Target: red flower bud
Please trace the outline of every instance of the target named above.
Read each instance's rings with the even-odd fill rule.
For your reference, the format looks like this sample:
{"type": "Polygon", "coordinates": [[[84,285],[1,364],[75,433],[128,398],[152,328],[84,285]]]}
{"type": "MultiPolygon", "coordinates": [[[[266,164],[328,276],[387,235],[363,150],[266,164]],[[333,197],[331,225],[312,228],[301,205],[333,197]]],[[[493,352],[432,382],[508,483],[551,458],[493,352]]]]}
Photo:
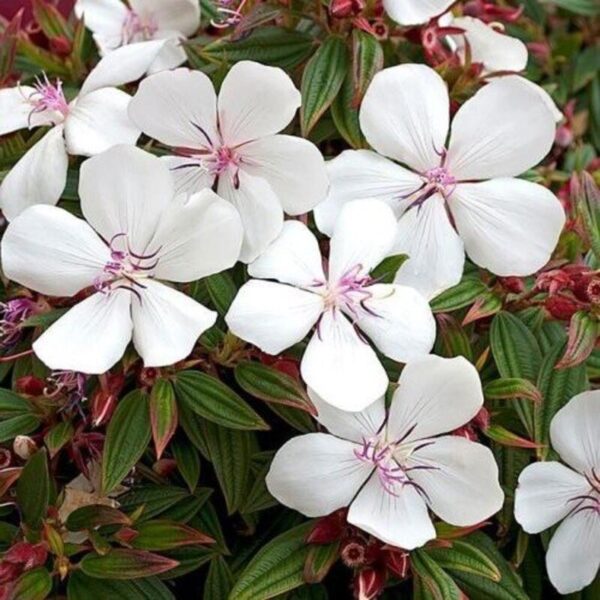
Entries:
{"type": "Polygon", "coordinates": [[[307,543],[316,544],[328,544],[340,539],[346,527],[346,521],[347,509],[341,509],[323,518],[319,519],[307,538],[307,543]]]}
{"type": "Polygon", "coordinates": [[[345,18],[359,15],[365,6],[364,0],[333,0],[330,2],[329,9],[330,15],[335,18],[345,18]]]}
{"type": "Polygon", "coordinates": [[[550,296],[545,302],[545,308],[554,318],[567,321],[572,317],[574,313],[578,311],[580,307],[576,300],[563,296],[555,295],[557,296],[550,296]]]}
{"type": "Polygon", "coordinates": [[[384,569],[366,568],[361,571],[354,579],[354,589],[355,597],[359,600],[372,600],[378,597],[383,592],[386,580],[384,569]]]}
{"type": "Polygon", "coordinates": [[[17,392],[32,396],[41,396],[47,386],[46,381],[37,377],[30,375],[17,378],[16,385],[17,392]]]}
{"type": "Polygon", "coordinates": [[[410,555],[409,553],[399,549],[387,548],[384,551],[384,563],[387,569],[396,577],[400,579],[406,578],[408,574],[410,566],[410,555]]]}
{"type": "Polygon", "coordinates": [[[108,393],[101,389],[97,389],[92,396],[90,406],[91,404],[91,409],[92,423],[95,428],[106,423],[109,421],[116,407],[117,395],[112,393],[108,393]]]}
{"type": "Polygon", "coordinates": [[[510,276],[512,277],[500,277],[499,281],[503,288],[509,292],[515,294],[519,294],[523,292],[525,288],[524,283],[522,279],[518,277],[510,276]]]}
{"type": "Polygon", "coordinates": [[[68,56],[72,51],[73,47],[71,41],[66,38],[61,36],[49,39],[49,46],[51,51],[56,54],[60,56],[68,56]]]}

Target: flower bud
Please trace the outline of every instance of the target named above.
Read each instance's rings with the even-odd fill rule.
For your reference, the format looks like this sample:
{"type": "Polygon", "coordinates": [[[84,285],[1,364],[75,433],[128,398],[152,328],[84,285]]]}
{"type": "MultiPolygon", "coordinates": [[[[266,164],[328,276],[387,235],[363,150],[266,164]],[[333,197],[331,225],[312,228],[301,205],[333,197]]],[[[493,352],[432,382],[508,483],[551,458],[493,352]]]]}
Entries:
{"type": "Polygon", "coordinates": [[[329,12],[332,17],[337,19],[357,16],[364,9],[365,5],[364,0],[332,0],[329,6],[329,12]]]}
{"type": "Polygon", "coordinates": [[[349,538],[341,545],[340,554],[341,559],[345,565],[351,568],[356,568],[366,565],[367,544],[365,540],[357,536],[349,538]]]}
{"type": "Polygon", "coordinates": [[[36,397],[42,395],[46,386],[46,382],[40,378],[30,375],[17,378],[16,385],[16,390],[20,393],[36,397]]]}
{"type": "Polygon", "coordinates": [[[570,320],[574,313],[579,310],[579,304],[573,299],[563,296],[556,295],[548,298],[545,303],[545,308],[554,318],[565,321],[570,320]]]}
{"type": "Polygon", "coordinates": [[[388,570],[397,578],[402,579],[406,578],[408,574],[410,566],[410,554],[400,549],[389,548],[384,551],[384,563],[388,570]]]}
{"type": "Polygon", "coordinates": [[[38,449],[37,445],[32,438],[22,435],[17,435],[13,443],[13,451],[15,455],[24,460],[28,460],[38,449]]]}
{"type": "Polygon", "coordinates": [[[307,543],[316,544],[328,544],[333,542],[339,540],[343,533],[346,526],[346,521],[347,509],[341,509],[323,518],[319,519],[307,538],[307,543]]]}
{"type": "Polygon", "coordinates": [[[354,578],[354,587],[355,597],[359,600],[372,600],[378,597],[383,591],[386,579],[384,570],[371,568],[365,568],[354,578]]]}

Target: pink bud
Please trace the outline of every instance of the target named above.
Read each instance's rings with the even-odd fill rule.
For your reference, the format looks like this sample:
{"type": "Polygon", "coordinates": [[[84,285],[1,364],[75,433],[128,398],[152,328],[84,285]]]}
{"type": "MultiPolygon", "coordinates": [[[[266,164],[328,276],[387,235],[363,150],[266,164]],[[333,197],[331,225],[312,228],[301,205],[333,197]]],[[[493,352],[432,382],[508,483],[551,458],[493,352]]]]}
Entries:
{"type": "Polygon", "coordinates": [[[355,597],[359,600],[372,600],[378,597],[383,591],[386,580],[385,572],[381,569],[367,568],[362,570],[354,580],[354,589],[355,597]]]}

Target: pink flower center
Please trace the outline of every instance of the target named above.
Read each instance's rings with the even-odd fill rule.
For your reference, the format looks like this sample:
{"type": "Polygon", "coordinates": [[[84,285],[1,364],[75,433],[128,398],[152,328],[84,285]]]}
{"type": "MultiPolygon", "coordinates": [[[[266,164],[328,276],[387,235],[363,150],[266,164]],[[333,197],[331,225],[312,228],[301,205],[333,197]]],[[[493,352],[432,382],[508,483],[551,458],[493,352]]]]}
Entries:
{"type": "Polygon", "coordinates": [[[158,30],[158,26],[153,16],[142,16],[133,10],[129,10],[122,25],[122,44],[128,44],[143,41],[152,40],[158,30]]]}
{"type": "Polygon", "coordinates": [[[31,300],[27,298],[17,298],[4,303],[0,303],[0,346],[7,348],[14,346],[21,338],[22,331],[21,326],[22,322],[35,313],[36,304],[31,300]]]}
{"type": "Polygon", "coordinates": [[[209,154],[201,160],[203,166],[207,171],[215,176],[221,175],[230,169],[236,172],[241,161],[239,156],[233,149],[223,146],[222,147],[216,148],[209,154]]]}
{"type": "Polygon", "coordinates": [[[62,89],[62,81],[58,78],[53,86],[50,82],[45,74],[43,79],[37,78],[33,86],[35,90],[26,98],[33,107],[31,114],[38,114],[46,111],[57,112],[66,117],[69,111],[69,106],[62,89]]]}
{"type": "Polygon", "coordinates": [[[427,178],[429,185],[433,186],[444,195],[452,193],[453,190],[456,185],[457,181],[455,177],[451,175],[451,174],[447,168],[443,166],[439,166],[429,170],[425,173],[425,177],[427,178]]]}

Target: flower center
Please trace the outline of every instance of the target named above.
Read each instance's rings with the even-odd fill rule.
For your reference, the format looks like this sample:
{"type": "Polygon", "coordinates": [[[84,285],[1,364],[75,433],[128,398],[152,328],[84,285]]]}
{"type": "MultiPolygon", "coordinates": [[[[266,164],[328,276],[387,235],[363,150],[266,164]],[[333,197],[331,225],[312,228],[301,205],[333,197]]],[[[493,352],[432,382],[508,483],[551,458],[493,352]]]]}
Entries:
{"type": "Polygon", "coordinates": [[[17,298],[4,303],[0,303],[0,346],[6,348],[12,347],[21,339],[21,323],[35,312],[35,304],[32,300],[25,298],[17,298]]]}
{"type": "Polygon", "coordinates": [[[240,157],[234,150],[223,145],[222,147],[214,149],[211,153],[201,159],[201,164],[207,171],[215,176],[221,175],[225,172],[230,169],[237,171],[240,163],[240,157]]]}
{"type": "Polygon", "coordinates": [[[455,177],[451,175],[451,174],[447,168],[443,166],[439,166],[429,170],[425,173],[425,177],[427,178],[429,186],[433,186],[444,196],[451,194],[457,182],[455,177]]]}
{"type": "Polygon", "coordinates": [[[64,94],[62,87],[62,80],[56,79],[53,86],[44,73],[43,79],[37,78],[36,82],[33,86],[35,91],[30,94],[26,99],[33,107],[29,116],[47,111],[58,112],[65,118],[69,111],[69,106],[64,94]]]}
{"type": "Polygon", "coordinates": [[[133,10],[129,10],[122,25],[122,38],[123,44],[128,44],[136,42],[152,40],[158,30],[158,26],[153,16],[142,16],[133,10]]]}
{"type": "Polygon", "coordinates": [[[316,282],[315,287],[323,287],[322,295],[324,299],[325,307],[328,310],[340,309],[351,315],[356,319],[364,312],[375,314],[364,303],[372,297],[372,293],[367,289],[375,282],[369,275],[360,275],[363,269],[362,265],[358,264],[350,269],[340,277],[338,281],[332,284],[325,282],[316,282]]]}
{"type": "Polygon", "coordinates": [[[573,506],[569,515],[571,516],[581,512],[588,511],[600,516],[600,477],[593,468],[590,473],[585,475],[587,480],[590,485],[590,489],[588,493],[570,498],[567,502],[573,506]]]}
{"type": "Polygon", "coordinates": [[[101,274],[94,280],[94,286],[97,291],[107,294],[116,289],[127,289],[133,293],[141,300],[139,289],[146,289],[140,280],[153,277],[153,271],[159,263],[158,255],[161,248],[151,254],[137,254],[131,250],[126,233],[119,233],[112,238],[109,244],[111,255],[110,259],[105,265],[101,274]]]}

